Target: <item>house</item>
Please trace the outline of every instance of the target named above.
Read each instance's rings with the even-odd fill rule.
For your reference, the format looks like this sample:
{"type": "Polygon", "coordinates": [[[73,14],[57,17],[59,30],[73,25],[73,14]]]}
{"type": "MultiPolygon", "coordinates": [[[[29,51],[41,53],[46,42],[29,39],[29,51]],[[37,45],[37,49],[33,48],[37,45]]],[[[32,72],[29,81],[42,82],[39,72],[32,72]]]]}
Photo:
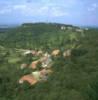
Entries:
{"type": "Polygon", "coordinates": [[[33,72],[30,74],[22,76],[19,80],[19,84],[23,84],[25,82],[30,83],[28,84],[33,85],[37,83],[38,82],[42,81],[46,81],[48,77],[49,74],[53,72],[54,71],[50,70],[42,69],[43,70],[33,72]]]}
{"type": "Polygon", "coordinates": [[[36,69],[38,64],[39,64],[39,60],[35,60],[37,61],[33,61],[30,66],[30,68],[35,69],[36,69]]]}
{"type": "Polygon", "coordinates": [[[61,26],[61,30],[65,30],[67,28],[65,26],[61,26]]]}
{"type": "Polygon", "coordinates": [[[19,84],[24,84],[22,83],[27,82],[31,85],[33,85],[37,83],[37,80],[30,74],[22,76],[19,80],[19,84]]]}
{"type": "Polygon", "coordinates": [[[23,69],[27,67],[27,64],[21,64],[20,68],[23,69]]]}
{"type": "Polygon", "coordinates": [[[35,50],[33,50],[31,51],[32,55],[36,56],[37,55],[37,51],[35,50]]]}
{"type": "Polygon", "coordinates": [[[52,62],[51,55],[47,53],[45,53],[43,57],[41,57],[39,61],[41,62],[43,68],[50,68],[52,66],[52,62]]]}
{"type": "Polygon", "coordinates": [[[33,50],[31,51],[32,55],[37,56],[39,56],[43,54],[43,51],[39,50],[40,51],[33,50]]]}
{"type": "Polygon", "coordinates": [[[22,54],[25,55],[32,53],[31,52],[31,50],[27,50],[22,54]]]}
{"type": "Polygon", "coordinates": [[[37,56],[39,56],[43,55],[43,51],[39,50],[37,53],[37,56]]]}
{"type": "Polygon", "coordinates": [[[65,58],[71,56],[71,50],[69,49],[63,52],[63,57],[65,58]]]}
{"type": "Polygon", "coordinates": [[[53,50],[51,54],[53,56],[58,56],[60,54],[60,50],[58,49],[54,50],[53,50]]]}

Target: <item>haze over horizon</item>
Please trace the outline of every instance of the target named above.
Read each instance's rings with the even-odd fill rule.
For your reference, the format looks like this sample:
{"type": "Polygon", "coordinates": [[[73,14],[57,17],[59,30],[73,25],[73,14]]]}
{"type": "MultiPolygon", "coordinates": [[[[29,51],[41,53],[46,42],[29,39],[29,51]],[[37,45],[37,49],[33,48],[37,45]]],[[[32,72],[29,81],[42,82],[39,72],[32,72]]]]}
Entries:
{"type": "Polygon", "coordinates": [[[98,26],[98,12],[97,14],[98,8],[98,0],[65,0],[19,0],[21,1],[15,0],[2,0],[4,1],[0,1],[0,24],[20,24],[26,22],[24,23],[33,22],[51,22],[60,23],[76,25],[87,26],[98,26]]]}

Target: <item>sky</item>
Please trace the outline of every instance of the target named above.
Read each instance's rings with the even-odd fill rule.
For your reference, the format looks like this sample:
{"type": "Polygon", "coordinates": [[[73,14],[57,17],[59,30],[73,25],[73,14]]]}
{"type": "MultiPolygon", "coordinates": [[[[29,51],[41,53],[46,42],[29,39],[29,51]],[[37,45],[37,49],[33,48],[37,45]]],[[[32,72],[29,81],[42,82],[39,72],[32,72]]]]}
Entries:
{"type": "Polygon", "coordinates": [[[24,23],[39,22],[50,22],[61,23],[68,24],[77,25],[86,26],[84,25],[91,26],[98,26],[98,0],[0,0],[0,24],[20,24],[24,23]]]}

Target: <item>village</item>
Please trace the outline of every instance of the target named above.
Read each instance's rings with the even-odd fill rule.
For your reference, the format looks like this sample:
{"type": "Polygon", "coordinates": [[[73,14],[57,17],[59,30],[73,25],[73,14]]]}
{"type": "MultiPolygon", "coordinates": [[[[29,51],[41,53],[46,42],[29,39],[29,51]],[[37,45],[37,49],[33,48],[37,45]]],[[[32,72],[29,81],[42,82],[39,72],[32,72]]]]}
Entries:
{"type": "Polygon", "coordinates": [[[60,53],[62,52],[58,49],[54,50],[53,50],[50,55],[48,52],[45,52],[44,54],[44,52],[40,50],[38,51],[32,50],[28,50],[24,51],[23,55],[26,56],[32,55],[33,57],[38,56],[36,57],[40,58],[32,62],[28,62],[30,63],[28,64],[25,63],[21,64],[20,69],[29,68],[32,70],[37,69],[38,65],[40,65],[40,70],[33,71],[31,74],[25,75],[20,78],[19,81],[20,84],[24,84],[22,83],[25,82],[25,81],[29,83],[31,85],[33,85],[39,82],[43,81],[47,81],[47,80],[49,76],[49,74],[52,74],[53,72],[52,68],[53,66],[54,61],[51,59],[53,58],[55,59],[56,57],[61,56],[65,58],[66,60],[66,58],[71,56],[71,50],[67,50],[63,52],[63,54],[60,53]]]}

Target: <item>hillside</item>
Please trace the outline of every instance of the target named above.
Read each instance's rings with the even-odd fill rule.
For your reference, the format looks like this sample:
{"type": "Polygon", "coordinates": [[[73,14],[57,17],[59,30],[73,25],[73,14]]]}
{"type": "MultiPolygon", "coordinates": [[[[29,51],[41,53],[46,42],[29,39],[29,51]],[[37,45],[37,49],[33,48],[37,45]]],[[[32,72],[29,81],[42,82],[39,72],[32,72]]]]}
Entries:
{"type": "Polygon", "coordinates": [[[2,45],[7,44],[9,44],[8,47],[27,48],[31,47],[31,48],[33,47],[34,48],[38,47],[36,48],[40,47],[41,49],[41,45],[45,45],[43,47],[47,46],[48,48],[50,45],[54,47],[54,46],[58,46],[57,47],[62,45],[65,41],[65,37],[66,39],[68,35],[66,35],[66,34],[74,32],[75,29],[76,28],[70,25],[56,24],[48,23],[50,24],[44,23],[34,23],[36,24],[32,24],[26,25],[24,24],[11,30],[10,30],[6,33],[6,37],[4,37],[2,41],[1,40],[2,45]],[[66,28],[65,30],[61,30],[61,28],[62,26],[66,28]],[[60,41],[57,41],[58,40],[60,41]]]}
{"type": "Polygon", "coordinates": [[[50,24],[41,23],[33,24],[28,23],[30,24],[24,24],[18,27],[11,29],[4,33],[0,33],[1,38],[0,39],[0,100],[98,100],[98,94],[97,96],[98,88],[98,37],[98,29],[94,29],[84,30],[84,34],[80,33],[82,32],[77,32],[76,29],[80,29],[78,27],[70,26],[71,25],[54,24],[48,23],[50,24]],[[30,86],[30,85],[26,83],[21,85],[18,83],[19,78],[23,75],[28,73],[32,71],[29,69],[20,70],[20,64],[22,63],[23,57],[20,52],[16,50],[25,49],[30,49],[28,48],[33,49],[42,49],[42,50],[50,52],[54,49],[59,49],[63,51],[67,49],[72,49],[72,56],[65,59],[61,56],[58,57],[54,59],[55,62],[53,66],[53,73],[50,77],[47,82],[39,83],[33,86],[30,86]],[[67,28],[61,29],[61,28],[63,26],[67,28]]]}

